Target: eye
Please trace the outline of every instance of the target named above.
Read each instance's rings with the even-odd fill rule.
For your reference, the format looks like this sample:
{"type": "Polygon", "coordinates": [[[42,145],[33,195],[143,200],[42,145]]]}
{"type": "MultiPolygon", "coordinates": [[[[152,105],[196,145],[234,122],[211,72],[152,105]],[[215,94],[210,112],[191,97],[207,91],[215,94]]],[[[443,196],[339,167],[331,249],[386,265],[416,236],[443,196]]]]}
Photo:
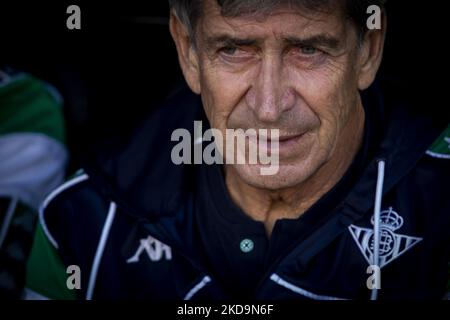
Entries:
{"type": "Polygon", "coordinates": [[[220,47],[219,52],[224,54],[227,55],[231,55],[229,56],[235,55],[238,49],[237,47],[228,46],[226,47],[221,48],[220,47]]]}
{"type": "Polygon", "coordinates": [[[218,56],[224,61],[230,63],[242,63],[250,61],[254,56],[254,52],[250,49],[237,46],[224,46],[218,50],[218,56]]]}
{"type": "Polygon", "coordinates": [[[300,48],[300,52],[305,55],[313,55],[317,53],[318,51],[317,49],[311,46],[303,46],[301,47],[300,48]]]}
{"type": "Polygon", "coordinates": [[[291,57],[294,59],[293,61],[303,68],[305,67],[310,68],[317,67],[321,65],[326,62],[328,57],[328,53],[322,50],[310,45],[298,44],[291,48],[289,52],[291,57]]]}

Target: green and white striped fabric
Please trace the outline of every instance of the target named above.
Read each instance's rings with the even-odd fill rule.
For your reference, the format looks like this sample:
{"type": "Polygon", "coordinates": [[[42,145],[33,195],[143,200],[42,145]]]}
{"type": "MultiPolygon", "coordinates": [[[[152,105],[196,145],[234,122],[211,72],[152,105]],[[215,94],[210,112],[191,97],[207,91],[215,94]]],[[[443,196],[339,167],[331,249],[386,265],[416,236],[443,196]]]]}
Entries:
{"type": "Polygon", "coordinates": [[[0,256],[2,260],[0,264],[0,296],[20,297],[25,281],[25,270],[26,260],[31,247],[37,218],[37,212],[40,204],[47,194],[63,182],[68,155],[64,143],[65,138],[62,100],[51,87],[33,76],[23,73],[7,73],[0,70],[0,200],[5,204],[0,212],[0,256]]]}

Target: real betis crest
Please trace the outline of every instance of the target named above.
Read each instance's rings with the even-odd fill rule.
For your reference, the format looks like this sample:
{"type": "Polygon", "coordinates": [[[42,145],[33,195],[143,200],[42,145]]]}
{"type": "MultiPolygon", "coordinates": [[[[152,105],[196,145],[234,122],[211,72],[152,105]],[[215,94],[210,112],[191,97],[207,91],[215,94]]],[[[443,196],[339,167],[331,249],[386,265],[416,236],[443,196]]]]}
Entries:
{"type": "Polygon", "coordinates": [[[430,148],[426,153],[430,156],[437,158],[446,159],[450,159],[450,124],[447,128],[441,135],[433,144],[430,148]]]}
{"type": "MultiPolygon", "coordinates": [[[[381,234],[380,239],[380,267],[383,267],[400,256],[422,240],[422,238],[409,236],[395,233],[396,230],[402,227],[403,223],[403,218],[390,207],[388,210],[381,211],[380,216],[380,230],[381,234]]],[[[374,233],[372,229],[359,227],[351,224],[348,228],[352,236],[369,265],[373,265],[373,255],[374,233]]],[[[372,215],[371,223],[374,224],[374,218],[372,215]]]]}

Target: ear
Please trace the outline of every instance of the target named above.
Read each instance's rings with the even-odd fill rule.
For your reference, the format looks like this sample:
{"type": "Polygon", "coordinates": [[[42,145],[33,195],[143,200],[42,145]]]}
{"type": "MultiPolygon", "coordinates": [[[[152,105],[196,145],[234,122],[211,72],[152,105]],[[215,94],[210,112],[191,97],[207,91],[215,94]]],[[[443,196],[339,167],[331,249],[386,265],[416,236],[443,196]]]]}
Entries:
{"type": "Polygon", "coordinates": [[[175,43],[177,49],[179,62],[185,79],[187,83],[193,92],[200,94],[200,77],[198,57],[187,29],[174,12],[172,10],[170,17],[170,32],[175,43]]]}
{"type": "Polygon", "coordinates": [[[381,63],[384,49],[384,45],[387,25],[386,15],[383,11],[382,18],[382,25],[380,30],[368,30],[366,33],[362,42],[359,54],[359,69],[358,86],[359,90],[365,90],[373,83],[381,63]]]}

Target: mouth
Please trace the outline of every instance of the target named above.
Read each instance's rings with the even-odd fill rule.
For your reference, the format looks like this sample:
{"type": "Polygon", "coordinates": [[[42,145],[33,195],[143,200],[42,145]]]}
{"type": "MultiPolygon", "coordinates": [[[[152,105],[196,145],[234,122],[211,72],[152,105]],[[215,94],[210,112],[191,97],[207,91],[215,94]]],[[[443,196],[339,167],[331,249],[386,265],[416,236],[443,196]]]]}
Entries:
{"type": "Polygon", "coordinates": [[[275,144],[274,141],[270,140],[268,142],[268,149],[272,151],[273,152],[277,152],[281,155],[286,155],[293,151],[295,146],[297,145],[304,135],[304,133],[295,135],[287,136],[281,136],[278,140],[278,149],[275,141],[275,144]]]}
{"type": "Polygon", "coordinates": [[[282,135],[277,139],[276,137],[258,136],[257,139],[258,147],[260,152],[263,152],[268,155],[278,154],[281,157],[287,157],[296,152],[297,146],[301,142],[303,137],[305,136],[306,132],[305,133],[290,135],[282,135]]]}
{"type": "MultiPolygon", "coordinates": [[[[278,140],[280,144],[281,143],[285,143],[291,141],[293,141],[300,138],[300,137],[304,135],[304,133],[299,134],[286,136],[280,136],[278,140]]],[[[271,140],[270,140],[271,142],[273,141],[271,140]]]]}
{"type": "Polygon", "coordinates": [[[304,135],[304,133],[299,133],[301,134],[278,135],[274,135],[273,137],[269,135],[264,135],[260,134],[256,135],[248,135],[245,137],[249,138],[256,139],[257,142],[262,141],[273,142],[277,141],[281,143],[281,142],[285,142],[296,139],[304,135]]]}

